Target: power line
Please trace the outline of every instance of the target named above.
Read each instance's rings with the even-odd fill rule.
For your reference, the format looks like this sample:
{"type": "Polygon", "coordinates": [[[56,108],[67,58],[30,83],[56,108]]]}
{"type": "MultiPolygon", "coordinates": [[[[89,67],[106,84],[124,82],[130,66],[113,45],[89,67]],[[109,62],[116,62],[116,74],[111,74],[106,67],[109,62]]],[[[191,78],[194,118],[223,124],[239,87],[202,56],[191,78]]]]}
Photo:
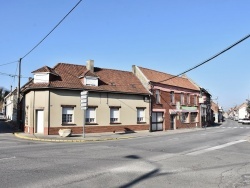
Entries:
{"type": "Polygon", "coordinates": [[[0,64],[0,66],[2,66],[10,64],[17,63],[19,61],[15,61],[11,62],[2,64],[0,64]]]}
{"type": "Polygon", "coordinates": [[[81,0],[66,14],[61,20],[60,22],[59,20],[59,22],[46,36],[36,45],[27,53],[20,59],[23,59],[27,56],[41,44],[54,30],[59,26],[70,13],[80,4],[82,0],[81,0]]]}
{"type": "Polygon", "coordinates": [[[181,73],[175,76],[171,77],[170,78],[159,81],[160,82],[164,82],[170,80],[186,73],[197,68],[202,65],[210,61],[215,58],[224,53],[230,49],[237,45],[245,40],[250,37],[250,34],[248,34],[248,35],[241,39],[225,49],[213,56],[201,63],[181,73]]]}

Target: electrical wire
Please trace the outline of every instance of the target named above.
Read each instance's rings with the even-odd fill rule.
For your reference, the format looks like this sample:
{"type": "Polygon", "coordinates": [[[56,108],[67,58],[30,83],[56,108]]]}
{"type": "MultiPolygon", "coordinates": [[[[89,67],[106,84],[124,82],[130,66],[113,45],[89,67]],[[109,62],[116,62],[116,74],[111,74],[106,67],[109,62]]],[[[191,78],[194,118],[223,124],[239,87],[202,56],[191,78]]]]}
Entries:
{"type": "Polygon", "coordinates": [[[170,78],[159,81],[160,82],[164,82],[170,80],[186,73],[197,68],[202,65],[210,61],[215,58],[224,53],[230,49],[237,45],[245,40],[250,37],[250,34],[248,34],[248,35],[241,39],[225,49],[213,56],[201,63],[181,73],[177,75],[170,78]]]}
{"type": "Polygon", "coordinates": [[[37,48],[49,35],[59,26],[70,13],[80,4],[82,0],[80,0],[69,12],[65,15],[53,29],[39,42],[27,53],[21,58],[19,59],[21,60],[28,56],[31,52],[37,48]]]}
{"type": "Polygon", "coordinates": [[[12,61],[12,62],[1,64],[0,65],[1,66],[7,65],[10,64],[17,63],[19,61],[12,61]]]}

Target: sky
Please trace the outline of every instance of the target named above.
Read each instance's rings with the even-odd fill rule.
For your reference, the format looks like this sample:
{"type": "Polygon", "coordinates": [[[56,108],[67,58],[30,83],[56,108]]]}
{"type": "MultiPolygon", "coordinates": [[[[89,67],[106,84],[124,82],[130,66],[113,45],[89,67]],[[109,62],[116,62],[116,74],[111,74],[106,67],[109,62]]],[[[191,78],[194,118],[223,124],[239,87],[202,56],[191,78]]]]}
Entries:
{"type": "MultiPolygon", "coordinates": [[[[132,71],[132,64],[170,74],[177,75],[204,61],[228,47],[239,40],[250,34],[250,0],[242,0],[149,0],[83,0],[53,32],[34,50],[22,60],[21,73],[21,86],[27,82],[29,77],[33,77],[32,71],[45,66],[54,67],[58,62],[86,65],[86,60],[93,59],[96,67],[128,71],[132,71]]],[[[18,60],[24,56],[49,33],[68,12],[76,5],[79,0],[7,0],[0,0],[0,86],[10,90],[11,86],[14,88],[18,86],[18,78],[12,75],[18,75],[18,60]]],[[[249,72],[250,68],[250,37],[233,48],[205,64],[186,74],[199,85],[209,91],[214,102],[219,104],[225,110],[245,102],[250,96],[249,72]]]]}

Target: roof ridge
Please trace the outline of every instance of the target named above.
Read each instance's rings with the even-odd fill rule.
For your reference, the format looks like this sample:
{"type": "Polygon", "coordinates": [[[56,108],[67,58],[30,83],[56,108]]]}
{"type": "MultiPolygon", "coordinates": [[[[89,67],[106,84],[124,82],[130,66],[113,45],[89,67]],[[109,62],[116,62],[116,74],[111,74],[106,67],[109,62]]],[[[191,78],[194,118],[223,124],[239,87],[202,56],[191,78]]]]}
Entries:
{"type": "MultiPolygon", "coordinates": [[[[153,71],[160,73],[166,74],[171,76],[176,77],[176,76],[168,73],[156,70],[143,67],[139,66],[137,67],[141,68],[153,71]]],[[[180,78],[179,75],[178,77],[180,78]]]]}

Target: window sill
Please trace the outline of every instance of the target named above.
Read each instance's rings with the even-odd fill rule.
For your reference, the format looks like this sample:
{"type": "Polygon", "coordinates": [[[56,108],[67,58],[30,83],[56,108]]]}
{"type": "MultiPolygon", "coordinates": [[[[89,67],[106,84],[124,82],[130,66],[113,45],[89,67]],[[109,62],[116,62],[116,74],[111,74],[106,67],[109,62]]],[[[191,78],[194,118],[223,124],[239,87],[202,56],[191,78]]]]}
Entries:
{"type": "Polygon", "coordinates": [[[137,124],[146,124],[146,122],[137,122],[137,124]]]}
{"type": "Polygon", "coordinates": [[[122,124],[119,122],[110,122],[111,126],[113,124],[122,124]]]}
{"type": "Polygon", "coordinates": [[[65,126],[75,126],[77,124],[71,123],[63,123],[60,125],[65,126]]]}
{"type": "Polygon", "coordinates": [[[98,123],[85,123],[85,125],[98,125],[98,123]]]}

